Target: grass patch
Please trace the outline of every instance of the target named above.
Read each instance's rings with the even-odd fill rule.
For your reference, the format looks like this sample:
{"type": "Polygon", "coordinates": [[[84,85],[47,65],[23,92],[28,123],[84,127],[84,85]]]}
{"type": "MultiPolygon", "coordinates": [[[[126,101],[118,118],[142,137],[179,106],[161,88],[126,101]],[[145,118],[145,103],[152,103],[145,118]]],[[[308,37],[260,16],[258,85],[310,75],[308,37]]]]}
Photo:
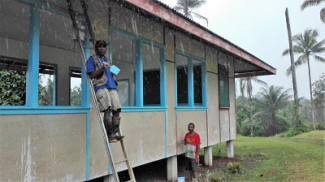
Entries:
{"type": "MultiPolygon", "coordinates": [[[[324,181],[325,177],[324,169],[325,161],[324,159],[325,131],[318,131],[320,130],[303,133],[291,138],[271,137],[247,137],[239,136],[234,142],[235,160],[239,162],[243,170],[241,174],[229,175],[226,170],[220,171],[210,172],[209,177],[210,181],[324,181]],[[214,180],[213,177],[219,180],[214,180]]],[[[226,146],[224,142],[213,147],[213,156],[222,157],[226,157],[226,146]]]]}

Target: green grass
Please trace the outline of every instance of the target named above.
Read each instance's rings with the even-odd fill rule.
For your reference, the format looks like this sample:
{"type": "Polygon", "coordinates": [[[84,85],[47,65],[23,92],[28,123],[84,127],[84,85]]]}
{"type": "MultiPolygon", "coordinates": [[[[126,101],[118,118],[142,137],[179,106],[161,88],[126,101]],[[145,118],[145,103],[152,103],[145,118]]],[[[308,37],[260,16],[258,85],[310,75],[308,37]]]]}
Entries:
{"type": "MultiPolygon", "coordinates": [[[[325,141],[325,131],[313,131],[301,134],[294,137],[287,138],[273,137],[247,137],[239,136],[234,142],[235,160],[240,163],[243,170],[242,174],[228,175],[226,170],[214,172],[210,172],[209,176],[222,176],[219,181],[325,181],[325,173],[324,169],[325,161],[324,157],[325,155],[324,151],[325,141]]],[[[213,147],[213,156],[222,157],[226,157],[226,147],[224,142],[213,147]]]]}

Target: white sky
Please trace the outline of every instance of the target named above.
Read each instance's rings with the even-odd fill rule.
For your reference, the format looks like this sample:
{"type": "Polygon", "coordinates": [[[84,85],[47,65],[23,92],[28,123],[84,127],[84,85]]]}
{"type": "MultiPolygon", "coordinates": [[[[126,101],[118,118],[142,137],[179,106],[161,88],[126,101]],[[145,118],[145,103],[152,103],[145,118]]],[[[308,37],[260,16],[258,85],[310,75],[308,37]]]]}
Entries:
{"type": "MultiPolygon", "coordinates": [[[[325,39],[325,24],[321,22],[319,15],[320,9],[325,6],[325,2],[316,7],[310,7],[301,12],[300,7],[303,0],[207,0],[207,3],[193,11],[209,19],[209,24],[208,29],[254,55],[270,65],[277,69],[277,74],[270,76],[261,76],[260,79],[266,82],[270,85],[274,85],[281,86],[285,88],[292,88],[292,80],[291,76],[287,77],[285,73],[290,64],[290,56],[283,57],[282,52],[289,47],[285,16],[285,8],[288,7],[290,19],[292,35],[303,33],[305,29],[310,28],[317,29],[319,33],[318,41],[325,39]]],[[[298,91],[299,97],[309,98],[309,88],[307,64],[300,67],[296,70],[297,77],[298,91]]],[[[311,59],[312,82],[318,79],[325,70],[325,64],[316,61],[311,59]]],[[[171,7],[176,5],[177,0],[159,0],[171,7]]],[[[194,17],[194,20],[204,26],[206,26],[206,21],[194,17]]],[[[254,84],[253,95],[259,91],[259,85],[254,84]]],[[[295,55],[295,61],[299,56],[295,55]]],[[[325,57],[325,53],[320,56],[325,57]]]]}

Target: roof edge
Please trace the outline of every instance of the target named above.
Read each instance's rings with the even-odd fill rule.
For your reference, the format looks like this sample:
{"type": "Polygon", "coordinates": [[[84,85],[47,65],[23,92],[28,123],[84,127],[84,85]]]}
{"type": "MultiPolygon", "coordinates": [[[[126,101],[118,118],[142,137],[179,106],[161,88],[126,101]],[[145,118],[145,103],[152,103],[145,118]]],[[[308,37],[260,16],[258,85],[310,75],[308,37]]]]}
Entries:
{"type": "Polygon", "coordinates": [[[191,20],[182,15],[161,2],[156,0],[125,0],[125,1],[158,17],[174,25],[175,26],[180,28],[215,45],[225,50],[246,60],[257,66],[258,66],[266,70],[272,74],[276,74],[276,69],[255,56],[251,54],[227,40],[219,36],[206,28],[191,20]]]}

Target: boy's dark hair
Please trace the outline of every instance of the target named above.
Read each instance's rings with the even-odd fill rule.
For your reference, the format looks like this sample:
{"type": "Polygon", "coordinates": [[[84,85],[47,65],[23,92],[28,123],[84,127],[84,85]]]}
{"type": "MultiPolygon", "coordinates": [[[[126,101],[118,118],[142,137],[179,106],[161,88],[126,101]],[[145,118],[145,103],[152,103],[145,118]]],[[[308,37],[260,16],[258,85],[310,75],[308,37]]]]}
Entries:
{"type": "Polygon", "coordinates": [[[189,123],[188,126],[192,125],[193,127],[194,128],[195,128],[195,124],[193,123],[189,123]]]}

